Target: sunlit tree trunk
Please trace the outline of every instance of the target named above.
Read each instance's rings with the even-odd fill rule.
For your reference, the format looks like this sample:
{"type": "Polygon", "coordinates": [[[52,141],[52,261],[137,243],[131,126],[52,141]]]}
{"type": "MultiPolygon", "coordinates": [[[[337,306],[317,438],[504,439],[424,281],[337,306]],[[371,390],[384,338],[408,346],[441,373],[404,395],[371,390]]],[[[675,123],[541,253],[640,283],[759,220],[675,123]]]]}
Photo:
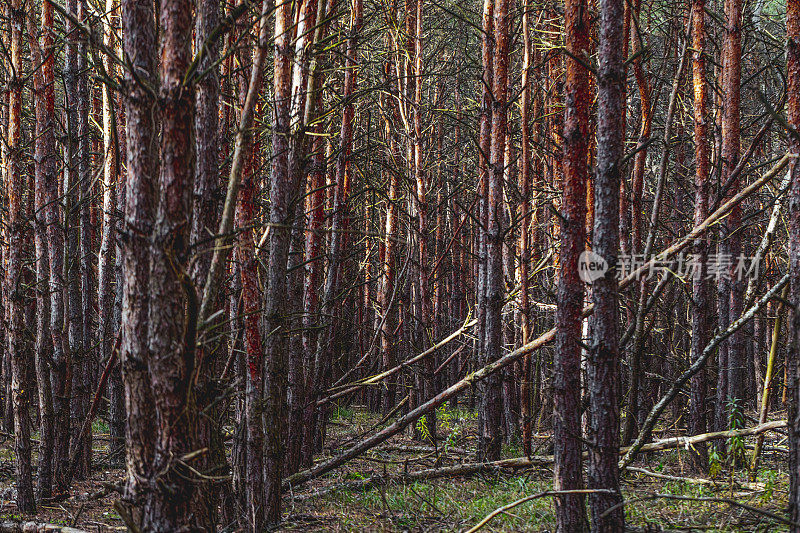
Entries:
{"type": "MultiPolygon", "coordinates": [[[[705,0],[692,0],[692,36],[694,104],[695,167],[695,194],[694,225],[700,224],[708,215],[710,162],[708,98],[705,63],[706,44],[705,24],[705,0]]],[[[694,251],[699,267],[692,280],[692,327],[690,360],[694,362],[700,357],[709,339],[709,284],[706,279],[706,266],[708,255],[708,239],[705,235],[694,243],[694,251]]],[[[689,421],[690,432],[695,435],[707,432],[706,395],[706,372],[702,370],[691,379],[691,405],[689,421]]],[[[700,444],[695,447],[690,457],[695,470],[702,470],[707,466],[706,445],[700,444]]]]}

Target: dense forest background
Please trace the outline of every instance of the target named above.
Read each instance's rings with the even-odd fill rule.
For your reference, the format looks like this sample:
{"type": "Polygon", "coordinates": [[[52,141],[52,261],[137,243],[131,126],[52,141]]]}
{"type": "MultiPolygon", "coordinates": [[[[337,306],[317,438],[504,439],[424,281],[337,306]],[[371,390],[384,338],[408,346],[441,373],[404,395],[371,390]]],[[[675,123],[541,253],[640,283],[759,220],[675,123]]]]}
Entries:
{"type": "Polygon", "coordinates": [[[0,0],[0,149],[2,189],[2,310],[0,395],[2,531],[127,529],[133,532],[494,528],[567,532],[690,529],[800,531],[800,164],[800,0],[483,0],[276,0],[224,2],[217,0],[0,0]]]}

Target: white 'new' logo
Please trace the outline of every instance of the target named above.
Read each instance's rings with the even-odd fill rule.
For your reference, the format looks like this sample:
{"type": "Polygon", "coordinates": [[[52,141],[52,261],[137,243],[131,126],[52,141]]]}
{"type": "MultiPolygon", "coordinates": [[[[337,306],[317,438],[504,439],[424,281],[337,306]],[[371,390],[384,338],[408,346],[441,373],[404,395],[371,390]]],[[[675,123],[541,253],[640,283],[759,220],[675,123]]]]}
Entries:
{"type": "Polygon", "coordinates": [[[578,264],[579,276],[581,280],[587,283],[591,283],[596,280],[603,277],[608,270],[608,263],[603,257],[590,250],[586,250],[580,254],[578,264]]]}

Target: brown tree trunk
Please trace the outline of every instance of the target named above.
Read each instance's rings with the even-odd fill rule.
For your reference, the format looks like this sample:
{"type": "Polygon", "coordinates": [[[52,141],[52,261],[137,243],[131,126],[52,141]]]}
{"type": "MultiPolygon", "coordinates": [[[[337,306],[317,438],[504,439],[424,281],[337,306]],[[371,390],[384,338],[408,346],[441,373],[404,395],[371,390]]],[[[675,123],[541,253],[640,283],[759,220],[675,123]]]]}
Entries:
{"type": "MultiPolygon", "coordinates": [[[[796,307],[791,320],[791,344],[789,352],[787,374],[789,381],[788,388],[790,397],[788,418],[789,448],[789,477],[790,485],[788,506],[790,519],[796,524],[800,523],[800,321],[800,314],[796,311],[800,306],[800,163],[796,158],[790,165],[791,176],[789,210],[790,302],[796,307]]],[[[797,132],[800,128],[800,0],[787,0],[787,121],[797,132]]],[[[800,140],[795,133],[789,136],[789,150],[796,155],[800,152],[800,140]]],[[[800,527],[795,526],[790,530],[794,533],[800,532],[800,527]]]]}
{"type": "Polygon", "coordinates": [[[25,223],[23,212],[24,178],[24,159],[22,139],[23,53],[24,0],[14,0],[11,5],[10,36],[10,57],[11,77],[9,81],[7,145],[8,149],[6,162],[7,232],[7,244],[5,280],[5,296],[7,300],[7,342],[11,367],[11,393],[13,401],[14,445],[18,511],[31,515],[36,512],[31,469],[30,426],[29,412],[32,387],[28,384],[25,336],[23,319],[24,309],[24,291],[22,261],[22,251],[25,244],[25,223]]]}
{"type": "Polygon", "coordinates": [[[195,155],[192,222],[190,239],[194,249],[195,258],[192,267],[192,280],[198,288],[205,282],[212,256],[212,237],[218,226],[218,217],[220,205],[219,160],[219,149],[223,139],[219,130],[220,82],[218,70],[214,65],[220,55],[216,41],[207,46],[205,41],[211,37],[219,22],[219,3],[215,0],[202,0],[197,2],[197,11],[195,23],[195,53],[202,53],[203,57],[198,66],[198,70],[205,75],[196,83],[195,96],[195,155]]]}
{"type": "MultiPolygon", "coordinates": [[[[739,162],[740,144],[740,115],[742,56],[741,29],[742,19],[742,0],[726,0],[724,4],[726,21],[723,48],[723,82],[722,161],[721,184],[727,185],[733,171],[739,162]]],[[[743,420],[744,383],[746,364],[742,331],[736,331],[728,341],[728,353],[727,368],[721,367],[720,372],[727,371],[727,390],[718,392],[717,399],[721,402],[738,402],[734,409],[733,403],[724,410],[729,416],[736,415],[739,423],[743,420]]],[[[719,282],[720,329],[724,330],[728,325],[721,322],[726,316],[729,322],[738,318],[742,311],[744,290],[743,281],[732,268],[719,282]]],[[[737,259],[742,252],[741,237],[741,206],[736,206],[722,224],[722,251],[730,256],[732,264],[736,265],[737,259]]],[[[739,190],[739,178],[732,180],[724,196],[728,199],[739,190]]]]}
{"type": "MultiPolygon", "coordinates": [[[[692,30],[694,110],[695,162],[695,197],[694,220],[695,227],[708,217],[710,158],[709,136],[708,93],[705,69],[706,38],[705,33],[705,0],[692,0],[692,30]]],[[[699,359],[709,339],[710,332],[709,321],[709,285],[706,279],[706,265],[708,257],[708,238],[704,235],[694,243],[693,252],[699,265],[699,271],[694,274],[692,281],[692,328],[690,361],[693,363],[699,359]]],[[[707,432],[706,393],[706,372],[702,370],[691,379],[691,404],[689,426],[690,434],[701,434],[707,432]]],[[[704,470],[707,465],[706,445],[700,443],[691,455],[691,461],[694,468],[699,471],[704,470]]]]}
{"type": "MultiPolygon", "coordinates": [[[[155,102],[154,84],[157,80],[155,22],[153,5],[135,0],[122,0],[122,21],[123,49],[135,69],[136,77],[126,69],[123,92],[126,118],[126,136],[127,182],[124,211],[124,222],[121,229],[122,281],[122,318],[121,363],[127,415],[126,434],[126,500],[137,507],[143,505],[145,494],[142,484],[152,475],[152,463],[155,445],[153,438],[156,429],[153,396],[147,366],[149,358],[148,342],[149,278],[149,243],[152,236],[154,217],[155,182],[157,165],[155,146],[156,136],[153,109],[155,102]]],[[[133,518],[141,524],[140,511],[133,518]]]]}
{"type": "Polygon", "coordinates": [[[269,257],[264,300],[264,311],[266,330],[269,334],[265,340],[266,380],[265,422],[268,431],[265,454],[265,525],[277,525],[281,519],[281,481],[284,467],[286,418],[285,407],[287,390],[289,322],[286,315],[287,285],[287,265],[291,234],[290,227],[294,210],[290,205],[295,196],[290,169],[290,139],[291,77],[293,56],[292,37],[292,3],[276,4],[274,39],[274,87],[273,166],[271,172],[270,195],[270,230],[267,242],[269,257]]]}
{"type": "Polygon", "coordinates": [[[41,12],[41,32],[36,29],[34,11],[30,9],[28,17],[32,65],[41,65],[34,74],[34,106],[36,110],[35,145],[34,164],[35,168],[34,217],[37,289],[36,296],[37,329],[36,344],[36,370],[39,401],[40,425],[39,459],[37,469],[37,492],[40,499],[52,497],[53,467],[53,450],[55,442],[55,433],[53,403],[50,373],[53,348],[51,325],[51,302],[48,294],[50,285],[50,271],[48,249],[48,221],[52,211],[57,210],[57,205],[49,205],[48,185],[57,178],[54,126],[54,60],[53,7],[51,2],[43,1],[41,12]]]}
{"type": "MultiPolygon", "coordinates": [[[[581,315],[585,293],[583,281],[579,277],[579,257],[585,248],[586,230],[586,186],[588,179],[589,73],[579,61],[588,61],[589,43],[589,30],[588,8],[586,0],[569,0],[565,6],[566,44],[570,57],[565,59],[566,65],[564,126],[563,192],[561,239],[559,258],[558,292],[556,316],[556,343],[553,386],[554,394],[554,489],[559,490],[577,490],[583,488],[582,472],[580,339],[581,335],[581,315]]],[[[573,494],[555,498],[557,527],[559,532],[578,532],[587,530],[583,495],[573,494]]]]}
{"type": "MultiPolygon", "coordinates": [[[[486,310],[483,347],[485,352],[484,361],[488,363],[495,361],[502,355],[502,311],[504,295],[502,239],[504,235],[503,188],[507,118],[509,21],[509,0],[495,0],[493,11],[494,25],[493,75],[492,80],[491,136],[489,157],[490,165],[488,174],[486,216],[486,310]]],[[[483,431],[478,444],[478,455],[483,460],[499,460],[502,442],[502,403],[501,376],[497,375],[486,380],[481,405],[484,423],[483,431]]]]}
{"type": "MultiPolygon", "coordinates": [[[[118,154],[118,146],[115,141],[116,125],[114,105],[115,101],[111,88],[104,85],[102,89],[103,163],[103,177],[102,234],[98,260],[98,335],[101,360],[106,361],[111,355],[114,340],[113,317],[114,295],[112,282],[116,233],[117,185],[119,177],[118,154]]],[[[110,49],[114,48],[113,42],[115,29],[110,20],[106,20],[104,31],[104,45],[110,49]]],[[[110,59],[105,58],[104,67],[109,76],[114,76],[115,66],[110,59]]],[[[109,19],[114,15],[115,0],[106,0],[106,10],[109,19]]]]}
{"type": "MultiPolygon", "coordinates": [[[[79,430],[88,412],[91,392],[93,358],[92,305],[90,275],[92,268],[89,262],[93,256],[89,210],[91,187],[89,110],[90,96],[87,64],[89,52],[87,37],[82,31],[75,31],[74,98],[68,108],[73,139],[73,154],[70,184],[67,190],[68,204],[68,214],[71,220],[68,224],[68,260],[69,330],[72,374],[71,393],[69,455],[78,457],[74,472],[67,472],[67,482],[73,477],[80,480],[88,479],[91,459],[91,430],[84,435],[79,430]]],[[[86,0],[74,0],[71,11],[82,24],[88,19],[86,0]]]]}
{"type": "MultiPolygon", "coordinates": [[[[520,220],[519,246],[520,308],[521,336],[520,341],[522,345],[529,343],[531,333],[529,295],[529,263],[532,258],[530,250],[531,237],[529,233],[531,229],[529,212],[531,207],[531,130],[530,119],[531,97],[531,84],[530,75],[532,50],[530,20],[532,14],[527,0],[523,0],[522,28],[523,38],[522,92],[520,113],[521,139],[520,179],[521,201],[519,206],[520,220]]],[[[521,412],[523,453],[528,457],[532,452],[532,392],[531,388],[532,370],[531,355],[526,355],[523,360],[520,392],[521,398],[521,412]]]]}
{"type": "MultiPolygon", "coordinates": [[[[400,163],[399,152],[392,124],[396,114],[394,99],[387,93],[383,98],[384,111],[384,134],[387,145],[387,158],[394,163],[387,170],[389,184],[384,229],[384,239],[381,252],[382,258],[382,273],[378,298],[379,305],[383,318],[381,329],[381,347],[383,371],[394,367],[397,361],[396,350],[395,331],[397,323],[397,312],[393,305],[397,293],[396,266],[397,244],[399,215],[397,202],[399,194],[399,177],[396,168],[400,163]]],[[[387,414],[395,407],[396,391],[396,383],[389,381],[383,393],[382,411],[387,414]]],[[[385,67],[385,75],[387,83],[391,88],[392,59],[388,58],[385,67]]]]}
{"type": "Polygon", "coordinates": [[[258,189],[254,173],[255,151],[243,171],[243,176],[236,213],[237,225],[240,230],[238,256],[240,258],[241,296],[244,327],[244,343],[247,361],[246,407],[247,457],[247,511],[248,523],[252,525],[263,524],[264,517],[263,486],[263,456],[264,428],[262,422],[261,400],[264,392],[263,381],[263,363],[264,359],[259,314],[261,304],[258,283],[258,262],[255,250],[252,225],[256,222],[257,212],[256,198],[258,189]]]}
{"type": "Polygon", "coordinates": [[[609,262],[610,271],[595,281],[592,287],[592,299],[595,306],[592,327],[592,340],[588,358],[587,381],[590,403],[588,485],[590,489],[604,490],[609,492],[590,494],[588,498],[592,515],[592,532],[622,532],[624,528],[624,512],[619,484],[620,374],[618,287],[616,269],[619,246],[619,190],[624,151],[624,130],[621,118],[625,102],[624,98],[623,17],[623,0],[608,0],[602,4],[600,18],[600,36],[598,54],[598,83],[597,169],[595,185],[595,220],[592,243],[593,251],[609,262]]]}
{"type": "Polygon", "coordinates": [[[157,416],[153,470],[160,478],[146,495],[142,529],[149,531],[167,531],[202,529],[207,509],[201,509],[193,495],[198,488],[192,469],[197,469],[198,457],[186,457],[197,449],[197,413],[194,394],[196,329],[198,308],[197,296],[189,278],[188,265],[193,171],[191,153],[194,112],[194,89],[183,82],[191,60],[192,6],[187,0],[166,0],[160,3],[160,31],[159,102],[162,127],[160,142],[161,167],[158,178],[158,201],[150,251],[150,294],[148,343],[149,355],[148,366],[157,416]]]}

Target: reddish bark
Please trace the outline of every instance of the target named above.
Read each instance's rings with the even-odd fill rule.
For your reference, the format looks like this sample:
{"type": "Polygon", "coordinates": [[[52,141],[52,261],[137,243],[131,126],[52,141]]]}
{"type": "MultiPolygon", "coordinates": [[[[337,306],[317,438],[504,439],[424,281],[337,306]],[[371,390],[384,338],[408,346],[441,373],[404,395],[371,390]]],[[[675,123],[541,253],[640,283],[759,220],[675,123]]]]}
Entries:
{"type": "MultiPolygon", "coordinates": [[[[583,281],[579,277],[579,257],[585,248],[586,230],[586,185],[588,180],[589,74],[579,61],[588,61],[589,37],[588,7],[586,0],[569,0],[566,5],[565,18],[566,44],[570,57],[566,59],[565,103],[563,139],[564,145],[561,244],[558,267],[558,307],[556,311],[556,347],[554,363],[555,371],[553,384],[554,400],[554,489],[559,490],[583,489],[580,409],[581,379],[580,363],[581,351],[581,314],[585,292],[583,281]]],[[[587,530],[583,495],[576,494],[555,498],[558,531],[566,532],[587,530]]]]}
{"type": "MultiPolygon", "coordinates": [[[[705,0],[693,0],[692,7],[693,89],[694,95],[695,175],[695,193],[694,224],[699,225],[708,215],[708,204],[710,161],[708,101],[708,92],[705,68],[706,39],[705,32],[705,0]]],[[[706,266],[708,255],[708,238],[704,236],[695,242],[693,251],[696,255],[700,271],[695,274],[692,281],[692,328],[690,361],[694,362],[699,359],[709,339],[710,332],[709,315],[709,285],[706,279],[706,266]]],[[[701,434],[707,431],[706,400],[706,372],[702,370],[691,380],[691,404],[689,424],[691,434],[701,434]]],[[[692,465],[698,470],[704,469],[707,463],[706,446],[702,444],[697,446],[691,456],[692,465]]]]}
{"type": "Polygon", "coordinates": [[[41,66],[34,72],[34,103],[36,114],[34,167],[35,165],[34,217],[37,289],[36,298],[37,329],[36,346],[36,369],[40,417],[40,435],[39,458],[37,469],[37,492],[39,498],[49,498],[52,494],[53,470],[53,450],[55,442],[54,414],[50,370],[53,351],[51,324],[51,302],[48,294],[50,286],[50,268],[48,250],[48,221],[58,205],[49,205],[49,184],[57,178],[57,163],[54,132],[54,59],[53,7],[51,2],[43,1],[41,12],[41,32],[35,25],[34,9],[30,9],[28,18],[32,64],[41,66]]]}
{"type": "Polygon", "coordinates": [[[25,244],[25,222],[23,213],[24,177],[24,158],[22,138],[23,59],[24,0],[14,0],[11,5],[10,24],[7,29],[10,33],[10,72],[8,100],[8,128],[6,133],[7,151],[6,159],[7,231],[7,248],[5,269],[5,297],[8,301],[6,318],[8,327],[7,336],[8,353],[11,365],[11,392],[13,404],[15,466],[17,493],[17,507],[21,513],[34,514],[36,510],[33,488],[31,462],[29,406],[32,387],[28,384],[24,323],[24,293],[22,261],[22,251],[25,244]]]}
{"type": "MultiPolygon", "coordinates": [[[[722,53],[723,59],[722,153],[722,168],[720,183],[727,185],[730,180],[729,188],[725,193],[725,198],[729,198],[739,190],[739,178],[730,179],[739,161],[741,140],[740,135],[742,51],[741,35],[742,15],[742,0],[725,0],[724,5],[726,23],[722,53]]],[[[728,363],[720,368],[720,372],[727,371],[727,389],[717,393],[718,402],[738,401],[736,416],[742,416],[746,362],[742,332],[736,332],[728,341],[728,363]]],[[[744,289],[743,282],[731,268],[728,277],[723,277],[718,284],[718,293],[720,297],[720,328],[724,330],[732,321],[737,319],[742,311],[744,289]]],[[[742,250],[741,209],[738,205],[722,224],[722,236],[721,251],[730,255],[734,266],[742,250]]],[[[734,414],[726,405],[725,429],[728,425],[728,415],[734,414]]]]}
{"type": "Polygon", "coordinates": [[[588,488],[608,491],[590,494],[588,498],[592,515],[592,532],[624,532],[624,512],[619,483],[618,459],[620,442],[620,371],[618,286],[615,268],[619,251],[619,190],[624,151],[624,125],[621,118],[625,104],[624,93],[623,23],[624,9],[622,0],[607,0],[601,6],[597,85],[598,89],[597,166],[595,182],[595,222],[592,242],[593,251],[609,262],[610,273],[596,280],[592,287],[592,299],[595,306],[592,327],[592,341],[588,359],[587,384],[590,400],[588,488]]]}
{"type": "MultiPolygon", "coordinates": [[[[122,245],[122,323],[121,362],[127,415],[126,434],[126,459],[127,471],[126,498],[139,504],[145,500],[141,484],[151,476],[154,449],[155,415],[151,386],[147,371],[148,358],[149,258],[148,248],[154,221],[154,203],[156,168],[154,116],[151,111],[155,101],[152,84],[156,78],[156,53],[155,22],[152,4],[129,0],[122,0],[123,49],[135,69],[137,79],[126,69],[124,98],[126,121],[127,184],[124,211],[124,222],[121,229],[122,245]]],[[[136,515],[135,520],[141,522],[141,517],[136,515]]]]}
{"type": "Polygon", "coordinates": [[[159,480],[146,495],[142,529],[150,531],[175,531],[183,529],[203,529],[205,513],[194,496],[198,487],[191,469],[197,469],[198,459],[187,455],[197,450],[197,413],[194,395],[195,351],[198,301],[188,273],[190,220],[193,177],[191,153],[186,147],[191,146],[194,115],[194,89],[183,83],[191,60],[192,6],[187,0],[167,0],[160,3],[160,33],[159,100],[162,127],[160,139],[161,166],[158,178],[158,201],[150,251],[150,267],[149,290],[152,297],[149,308],[148,365],[157,417],[153,471],[159,480]]]}

